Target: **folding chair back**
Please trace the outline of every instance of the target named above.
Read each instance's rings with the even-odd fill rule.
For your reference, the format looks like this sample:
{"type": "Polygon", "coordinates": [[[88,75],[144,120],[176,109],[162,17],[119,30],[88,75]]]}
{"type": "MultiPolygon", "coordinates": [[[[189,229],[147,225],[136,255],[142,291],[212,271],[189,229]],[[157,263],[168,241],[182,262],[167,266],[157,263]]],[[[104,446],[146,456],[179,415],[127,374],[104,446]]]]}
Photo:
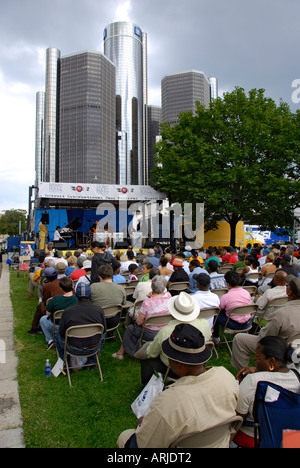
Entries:
{"type": "Polygon", "coordinates": [[[171,444],[169,448],[229,448],[229,445],[234,436],[239,429],[242,423],[243,419],[241,416],[236,415],[226,421],[223,422],[218,425],[200,432],[196,432],[189,434],[181,436],[171,444]]]}
{"type": "Polygon", "coordinates": [[[175,283],[171,283],[168,288],[168,291],[178,291],[178,293],[183,291],[187,292],[190,288],[190,282],[173,282],[175,283]]]}
{"type": "Polygon", "coordinates": [[[123,310],[123,306],[119,304],[115,305],[102,307],[103,310],[105,315],[105,318],[108,319],[114,318],[116,315],[120,314],[120,319],[117,325],[114,326],[110,328],[107,328],[106,333],[115,331],[116,330],[118,336],[121,342],[122,342],[122,338],[120,334],[119,329],[122,311],[123,310]]]}
{"type": "MultiPolygon", "coordinates": [[[[254,318],[257,325],[254,331],[254,334],[258,334],[260,329],[261,324],[263,320],[268,320],[268,319],[272,313],[273,314],[277,309],[278,308],[283,306],[287,303],[288,299],[288,295],[284,297],[280,297],[272,299],[269,301],[262,313],[259,314],[259,316],[255,316],[254,318]]],[[[258,309],[256,314],[260,313],[259,312],[258,309]]]]}
{"type": "Polygon", "coordinates": [[[251,304],[253,303],[249,304],[232,308],[229,314],[224,327],[223,333],[224,341],[226,344],[231,355],[232,353],[231,349],[228,343],[232,341],[227,340],[226,334],[235,335],[239,333],[246,333],[250,331],[252,327],[252,320],[250,321],[248,326],[246,328],[240,329],[234,329],[230,328],[229,323],[231,317],[237,315],[242,316],[249,315],[253,316],[251,318],[255,316],[258,306],[257,304],[251,304]]]}
{"type": "Polygon", "coordinates": [[[202,318],[209,319],[218,315],[220,311],[220,308],[216,306],[217,307],[209,307],[201,308],[200,311],[198,318],[202,318]]]}
{"type": "Polygon", "coordinates": [[[252,273],[248,273],[245,277],[243,284],[246,282],[244,281],[256,280],[258,281],[261,277],[261,273],[258,273],[254,272],[252,273]]]}
{"type": "Polygon", "coordinates": [[[150,316],[146,318],[144,323],[142,332],[141,337],[141,339],[143,339],[144,331],[146,326],[149,325],[156,327],[162,327],[167,325],[173,318],[174,317],[170,314],[160,314],[162,315],[150,316]]]}
{"type": "Polygon", "coordinates": [[[222,274],[226,274],[225,273],[232,270],[234,265],[232,264],[225,264],[218,269],[218,273],[222,274]]]}
{"type": "MultiPolygon", "coordinates": [[[[85,325],[72,326],[68,328],[65,334],[64,359],[68,377],[69,385],[72,386],[71,382],[70,373],[71,366],[69,366],[68,360],[68,356],[83,357],[87,358],[95,355],[101,381],[103,381],[103,378],[98,356],[99,350],[99,346],[95,346],[94,351],[92,348],[88,354],[85,352],[73,354],[68,347],[70,338],[84,339],[93,337],[99,334],[99,344],[102,338],[104,327],[102,324],[89,324],[85,325]]],[[[81,367],[89,366],[92,364],[85,364],[81,367]]]]}
{"type": "Polygon", "coordinates": [[[217,295],[218,297],[222,297],[224,294],[228,293],[228,289],[226,288],[214,288],[216,289],[211,289],[211,292],[217,295]]]}
{"type": "Polygon", "coordinates": [[[55,343],[55,339],[56,329],[57,320],[60,320],[62,315],[64,311],[65,310],[58,310],[54,312],[53,317],[53,343],[55,343]]]}
{"type": "Polygon", "coordinates": [[[272,383],[262,381],[258,383],[256,393],[253,412],[255,424],[258,428],[258,433],[255,434],[256,447],[263,448],[282,448],[283,430],[300,430],[300,395],[289,391],[272,383]]]}
{"type": "Polygon", "coordinates": [[[254,295],[255,294],[257,290],[257,286],[253,285],[253,286],[248,285],[250,286],[242,286],[242,288],[248,291],[250,295],[254,295]]]}

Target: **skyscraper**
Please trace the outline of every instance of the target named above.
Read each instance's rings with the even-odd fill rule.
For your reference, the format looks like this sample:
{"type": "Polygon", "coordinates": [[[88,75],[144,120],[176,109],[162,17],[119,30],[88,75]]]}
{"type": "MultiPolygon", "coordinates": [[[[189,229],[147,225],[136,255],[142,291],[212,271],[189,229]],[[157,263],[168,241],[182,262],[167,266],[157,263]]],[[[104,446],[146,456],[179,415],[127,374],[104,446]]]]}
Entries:
{"type": "Polygon", "coordinates": [[[162,102],[162,122],[168,122],[172,125],[175,125],[179,120],[178,115],[183,112],[191,111],[196,112],[196,101],[199,101],[201,105],[208,107],[210,102],[210,84],[204,73],[200,71],[191,70],[189,71],[165,75],[161,82],[162,102]]]}
{"type": "Polygon", "coordinates": [[[118,183],[123,184],[147,184],[148,175],[147,115],[147,35],[135,24],[128,22],[116,22],[108,25],[104,31],[104,53],[114,64],[116,68],[116,118],[118,137],[118,158],[119,174],[118,183]]]}
{"type": "Polygon", "coordinates": [[[37,186],[39,182],[43,181],[43,166],[42,166],[44,155],[44,115],[45,95],[45,91],[40,91],[36,93],[36,123],[35,146],[35,174],[36,172],[35,181],[35,185],[37,186]]]}
{"type": "Polygon", "coordinates": [[[116,111],[115,84],[115,67],[110,60],[101,53],[85,51],[62,57],[60,61],[60,95],[59,128],[59,181],[67,183],[83,183],[116,184],[116,137],[115,133],[116,111]]]}
{"type": "Polygon", "coordinates": [[[46,52],[46,72],[45,95],[44,135],[44,147],[43,170],[43,180],[49,182],[54,182],[58,179],[57,168],[58,140],[58,123],[59,93],[59,82],[60,76],[59,72],[60,56],[60,51],[55,48],[48,48],[46,52]]]}

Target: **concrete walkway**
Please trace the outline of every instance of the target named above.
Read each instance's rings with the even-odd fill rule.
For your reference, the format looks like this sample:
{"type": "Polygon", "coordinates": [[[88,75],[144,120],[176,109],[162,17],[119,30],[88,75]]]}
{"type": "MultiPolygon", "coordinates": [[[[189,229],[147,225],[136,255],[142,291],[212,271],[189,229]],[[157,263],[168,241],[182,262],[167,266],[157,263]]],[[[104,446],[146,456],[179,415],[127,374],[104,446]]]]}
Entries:
{"type": "Polygon", "coordinates": [[[0,448],[25,448],[23,439],[22,418],[19,399],[17,376],[17,369],[18,361],[14,347],[14,319],[12,306],[9,292],[10,290],[9,267],[6,263],[6,256],[3,256],[2,272],[0,280],[0,448]]]}

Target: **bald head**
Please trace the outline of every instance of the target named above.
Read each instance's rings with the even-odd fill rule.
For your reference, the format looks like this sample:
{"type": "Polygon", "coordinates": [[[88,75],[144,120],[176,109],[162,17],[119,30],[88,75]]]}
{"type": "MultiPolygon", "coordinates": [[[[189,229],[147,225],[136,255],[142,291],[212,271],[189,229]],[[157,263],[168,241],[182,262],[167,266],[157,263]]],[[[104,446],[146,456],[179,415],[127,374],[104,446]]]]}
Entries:
{"type": "Polygon", "coordinates": [[[282,270],[279,270],[275,273],[274,278],[274,282],[276,286],[282,286],[286,285],[287,281],[287,276],[288,276],[286,272],[282,270]]]}

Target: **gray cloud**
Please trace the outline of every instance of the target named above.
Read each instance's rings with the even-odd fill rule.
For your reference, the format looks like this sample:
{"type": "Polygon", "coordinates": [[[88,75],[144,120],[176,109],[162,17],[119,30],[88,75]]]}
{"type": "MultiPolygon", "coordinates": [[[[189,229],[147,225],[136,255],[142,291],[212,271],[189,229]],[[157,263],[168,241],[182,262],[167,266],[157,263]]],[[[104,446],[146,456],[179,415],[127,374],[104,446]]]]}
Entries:
{"type": "MultiPolygon", "coordinates": [[[[113,21],[128,19],[140,26],[148,34],[148,80],[150,89],[156,89],[155,101],[148,104],[158,104],[161,80],[165,74],[192,69],[201,70],[208,76],[217,76],[220,91],[232,91],[235,86],[241,86],[247,91],[253,88],[265,88],[266,94],[277,102],[281,98],[288,103],[293,111],[297,110],[300,104],[292,104],[292,81],[300,77],[298,48],[300,32],[298,24],[299,0],[185,0],[107,0],[14,0],[1,3],[0,30],[0,84],[3,93],[14,99],[21,98],[21,92],[24,88],[25,97],[34,107],[36,90],[44,89],[45,73],[44,55],[47,47],[58,47],[63,55],[89,49],[103,52],[103,31],[106,25],[113,21]]],[[[34,118],[30,130],[31,149],[34,145],[34,118]]],[[[26,157],[34,168],[34,156],[32,152],[26,157]]],[[[6,122],[4,109],[1,105],[2,121],[6,122]]],[[[2,141],[1,154],[7,154],[2,141]]],[[[34,175],[28,185],[34,180],[34,175]]],[[[26,204],[27,192],[24,198],[26,204]]]]}

